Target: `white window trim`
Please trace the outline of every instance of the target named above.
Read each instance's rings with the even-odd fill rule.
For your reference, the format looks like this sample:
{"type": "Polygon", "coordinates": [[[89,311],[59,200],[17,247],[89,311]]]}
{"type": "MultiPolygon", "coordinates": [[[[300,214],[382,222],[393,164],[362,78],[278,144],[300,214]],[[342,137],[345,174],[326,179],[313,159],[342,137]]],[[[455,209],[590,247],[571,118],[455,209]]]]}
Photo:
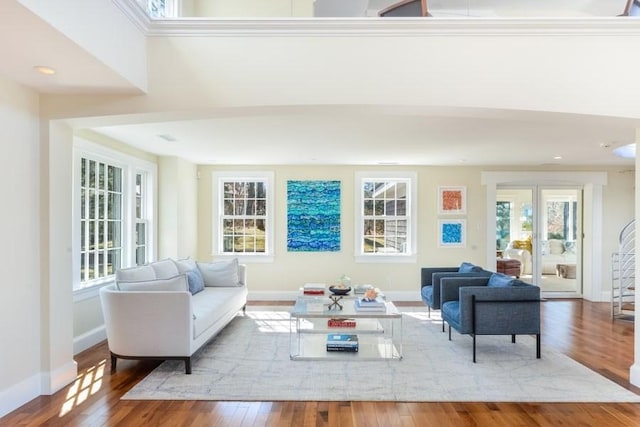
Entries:
{"type": "Polygon", "coordinates": [[[123,253],[122,268],[135,265],[135,226],[136,222],[135,203],[135,173],[145,172],[147,176],[148,197],[146,198],[149,220],[149,235],[150,261],[157,257],[156,230],[157,206],[157,165],[153,163],[137,158],[78,137],[74,137],[73,158],[73,207],[72,214],[73,228],[72,251],[73,285],[74,301],[78,301],[96,296],[100,287],[113,283],[113,276],[93,281],[87,286],[82,287],[78,273],[80,269],[80,216],[80,187],[81,159],[86,158],[110,164],[121,168],[123,174],[122,181],[124,210],[123,215],[123,253]]]}
{"type": "Polygon", "coordinates": [[[274,172],[270,171],[217,171],[212,173],[212,256],[217,257],[238,258],[240,262],[274,262],[274,213],[275,185],[274,172]],[[267,183],[267,206],[266,229],[267,227],[265,253],[246,254],[233,253],[223,253],[222,230],[222,224],[220,220],[220,216],[223,211],[221,196],[223,193],[222,180],[228,180],[249,181],[259,179],[264,179],[267,183]]]}
{"type": "Polygon", "coordinates": [[[354,234],[355,238],[354,253],[355,262],[362,263],[413,263],[417,262],[417,209],[418,201],[417,196],[418,192],[417,189],[418,181],[416,172],[406,171],[364,171],[355,173],[355,184],[354,188],[356,193],[354,214],[355,216],[355,227],[354,234]],[[362,185],[364,181],[377,180],[382,179],[404,179],[408,181],[409,187],[410,200],[408,200],[408,210],[410,213],[410,231],[408,235],[408,249],[406,253],[397,254],[363,253],[362,243],[364,237],[363,198],[362,185]]]}

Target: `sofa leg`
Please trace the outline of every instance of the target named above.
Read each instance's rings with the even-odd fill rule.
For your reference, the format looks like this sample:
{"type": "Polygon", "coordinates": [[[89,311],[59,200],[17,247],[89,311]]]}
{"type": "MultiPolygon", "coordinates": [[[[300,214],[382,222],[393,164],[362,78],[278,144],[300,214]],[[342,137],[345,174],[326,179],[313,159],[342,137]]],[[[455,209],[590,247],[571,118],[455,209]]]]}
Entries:
{"type": "Polygon", "coordinates": [[[188,357],[184,359],[185,365],[185,374],[190,374],[192,373],[191,366],[191,359],[192,358],[188,357]]]}
{"type": "Polygon", "coordinates": [[[245,304],[242,309],[243,313],[243,315],[246,314],[246,304],[245,304]]]}
{"type": "Polygon", "coordinates": [[[110,352],[111,366],[111,374],[115,374],[117,365],[117,356],[110,352]]]}
{"type": "Polygon", "coordinates": [[[541,336],[538,332],[538,334],[536,334],[536,355],[537,359],[540,359],[541,357],[541,336]]]}
{"type": "Polygon", "coordinates": [[[512,334],[512,343],[516,343],[516,335],[514,334],[512,334]]]}

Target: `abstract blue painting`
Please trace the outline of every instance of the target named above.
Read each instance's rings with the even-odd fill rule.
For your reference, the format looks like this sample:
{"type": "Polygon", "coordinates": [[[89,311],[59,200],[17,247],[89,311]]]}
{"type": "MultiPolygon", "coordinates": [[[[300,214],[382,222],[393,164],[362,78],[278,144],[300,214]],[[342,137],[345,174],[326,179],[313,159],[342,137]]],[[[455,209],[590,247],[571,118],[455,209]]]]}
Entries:
{"type": "Polygon", "coordinates": [[[287,250],[293,252],[340,251],[340,181],[292,181],[287,181],[287,250]]]}
{"type": "Polygon", "coordinates": [[[439,220],[439,247],[465,247],[465,225],[466,221],[462,219],[457,220],[439,220]]]}

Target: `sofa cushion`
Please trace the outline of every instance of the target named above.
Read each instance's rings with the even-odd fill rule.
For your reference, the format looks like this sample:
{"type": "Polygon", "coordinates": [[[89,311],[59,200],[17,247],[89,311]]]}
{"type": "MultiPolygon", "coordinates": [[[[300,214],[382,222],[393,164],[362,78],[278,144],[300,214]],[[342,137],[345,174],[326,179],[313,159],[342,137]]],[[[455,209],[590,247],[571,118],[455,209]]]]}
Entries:
{"type": "Polygon", "coordinates": [[[460,266],[458,272],[463,273],[478,272],[482,271],[482,268],[471,263],[465,262],[463,262],[460,266]]]}
{"type": "Polygon", "coordinates": [[[126,281],[130,282],[139,281],[152,280],[156,278],[155,270],[149,265],[140,266],[122,269],[118,269],[116,272],[116,282],[122,281],[126,281]]]}
{"type": "Polygon", "coordinates": [[[187,274],[188,281],[189,291],[194,295],[203,290],[205,286],[203,277],[195,261],[189,258],[179,260],[174,261],[180,273],[187,274]]]}
{"type": "Polygon", "coordinates": [[[241,286],[238,273],[238,259],[236,258],[230,260],[218,261],[210,263],[197,262],[197,265],[203,277],[205,286],[208,287],[220,287],[241,286]]]}
{"type": "Polygon", "coordinates": [[[495,273],[491,275],[487,284],[488,287],[505,287],[514,286],[516,283],[516,279],[506,275],[499,273],[495,273]]]}
{"type": "Polygon", "coordinates": [[[117,286],[120,291],[188,291],[188,284],[186,274],[180,274],[170,278],[137,281],[120,281],[116,282],[117,286]]]}
{"type": "Polygon", "coordinates": [[[180,272],[177,267],[174,261],[170,259],[163,260],[151,263],[150,265],[155,272],[156,278],[160,279],[164,279],[173,277],[179,274],[180,272]]]}
{"type": "Polygon", "coordinates": [[[234,287],[206,287],[203,291],[192,297],[193,327],[193,337],[196,338],[220,321],[226,313],[237,310],[237,307],[246,304],[246,288],[234,287]]]}

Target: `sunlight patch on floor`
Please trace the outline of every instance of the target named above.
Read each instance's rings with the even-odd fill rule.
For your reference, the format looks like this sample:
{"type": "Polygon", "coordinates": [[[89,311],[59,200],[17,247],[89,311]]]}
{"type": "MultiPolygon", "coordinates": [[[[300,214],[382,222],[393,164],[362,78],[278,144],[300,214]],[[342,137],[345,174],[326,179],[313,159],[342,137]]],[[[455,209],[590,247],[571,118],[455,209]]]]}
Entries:
{"type": "Polygon", "coordinates": [[[86,400],[90,396],[98,392],[102,385],[106,363],[106,359],[104,359],[94,366],[88,368],[85,372],[78,375],[75,381],[70,387],[67,393],[66,400],[62,406],[58,417],[63,417],[86,400]]]}

